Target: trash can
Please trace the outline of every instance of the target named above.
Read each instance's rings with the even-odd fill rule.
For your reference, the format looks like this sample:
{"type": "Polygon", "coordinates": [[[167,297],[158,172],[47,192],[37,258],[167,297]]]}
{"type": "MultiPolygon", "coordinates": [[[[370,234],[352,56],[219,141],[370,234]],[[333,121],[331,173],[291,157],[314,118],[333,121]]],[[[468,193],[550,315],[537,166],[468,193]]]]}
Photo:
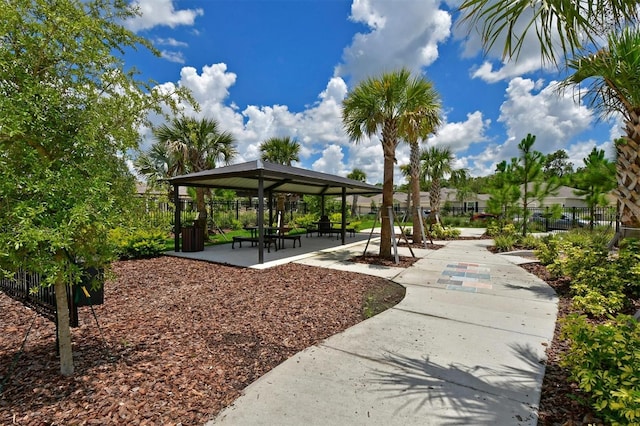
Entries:
{"type": "Polygon", "coordinates": [[[203,229],[195,226],[187,226],[182,228],[182,252],[191,252],[202,251],[204,250],[204,246],[203,229]]]}

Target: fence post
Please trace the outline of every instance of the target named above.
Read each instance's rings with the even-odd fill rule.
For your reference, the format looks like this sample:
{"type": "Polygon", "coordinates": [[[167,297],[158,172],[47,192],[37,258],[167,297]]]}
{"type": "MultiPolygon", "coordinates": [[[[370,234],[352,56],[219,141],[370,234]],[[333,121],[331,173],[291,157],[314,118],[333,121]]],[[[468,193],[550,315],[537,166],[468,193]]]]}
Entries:
{"type": "Polygon", "coordinates": [[[549,209],[548,205],[545,209],[544,220],[545,228],[545,232],[548,232],[549,230],[549,209]]]}

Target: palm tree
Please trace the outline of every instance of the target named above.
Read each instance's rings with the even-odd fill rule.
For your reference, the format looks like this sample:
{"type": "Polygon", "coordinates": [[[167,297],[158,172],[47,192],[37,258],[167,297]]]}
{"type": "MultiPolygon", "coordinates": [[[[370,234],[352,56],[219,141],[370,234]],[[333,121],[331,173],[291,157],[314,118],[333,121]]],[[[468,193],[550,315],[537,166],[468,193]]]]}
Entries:
{"type": "Polygon", "coordinates": [[[568,62],[568,68],[574,72],[563,82],[564,87],[571,86],[579,86],[586,82],[590,83],[585,95],[592,106],[604,116],[619,113],[623,119],[626,135],[616,142],[617,159],[616,164],[617,198],[621,208],[621,221],[624,227],[640,228],[640,222],[640,53],[640,28],[626,29],[618,33],[611,33],[608,37],[608,46],[591,54],[585,53],[568,62]]]}
{"type": "Polygon", "coordinates": [[[420,200],[420,153],[419,140],[424,139],[430,134],[435,134],[435,130],[441,123],[440,114],[441,106],[439,97],[431,82],[422,79],[411,87],[408,96],[412,101],[414,108],[407,110],[400,119],[399,132],[402,138],[410,144],[410,163],[409,167],[411,191],[413,231],[412,239],[414,243],[422,243],[422,234],[416,225],[420,222],[418,207],[420,200]]]}
{"type": "MultiPolygon", "coordinates": [[[[347,178],[362,182],[366,182],[366,173],[362,170],[358,168],[354,168],[351,173],[347,174],[347,178]]],[[[358,213],[357,204],[358,196],[357,194],[353,194],[352,206],[352,210],[351,215],[355,217],[358,213]]]]}
{"type": "Polygon", "coordinates": [[[459,178],[462,173],[466,174],[466,170],[453,168],[454,155],[448,147],[439,148],[434,146],[422,151],[420,155],[421,169],[421,176],[422,180],[428,183],[429,188],[430,208],[431,206],[430,223],[437,223],[440,221],[439,216],[441,189],[441,181],[446,176],[451,176],[454,180],[459,178]]]}
{"type": "Polygon", "coordinates": [[[347,134],[356,143],[381,131],[381,140],[384,156],[383,175],[382,224],[380,249],[379,253],[380,257],[391,258],[391,225],[388,210],[393,204],[393,181],[395,157],[395,152],[399,141],[398,136],[405,136],[399,131],[406,113],[418,111],[421,97],[417,95],[420,91],[416,86],[425,87],[424,78],[411,78],[411,73],[406,69],[403,69],[384,74],[378,78],[369,78],[361,82],[343,101],[342,121],[347,134]]]}
{"type": "MultiPolygon", "coordinates": [[[[288,136],[284,137],[273,137],[268,139],[261,143],[260,148],[262,160],[284,165],[291,166],[294,161],[299,161],[300,144],[294,139],[288,136]]],[[[282,228],[284,226],[285,194],[279,193],[277,200],[277,210],[280,214],[280,223],[278,223],[278,227],[282,228]]]]}
{"type": "Polygon", "coordinates": [[[145,176],[148,187],[153,188],[161,187],[167,190],[168,198],[169,201],[173,200],[173,186],[168,183],[167,179],[173,176],[171,169],[174,165],[172,161],[168,148],[168,144],[155,142],[148,151],[140,153],[134,162],[134,167],[141,175],[145,176]]]}
{"type": "Polygon", "coordinates": [[[637,22],[639,12],[637,0],[551,0],[529,1],[497,0],[464,0],[459,9],[464,13],[462,22],[470,23],[469,31],[475,28],[479,28],[485,51],[490,50],[498,40],[504,38],[503,58],[517,57],[523,45],[526,34],[534,31],[539,40],[543,59],[557,63],[557,53],[561,53],[566,57],[578,50],[584,43],[595,43],[600,36],[613,28],[620,28],[629,23],[637,22]],[[561,52],[555,52],[559,47],[561,52]]]}
{"type": "MultiPolygon", "coordinates": [[[[145,171],[155,179],[170,177],[212,169],[221,161],[228,165],[237,153],[234,143],[234,137],[229,133],[220,131],[216,121],[204,118],[198,120],[194,118],[181,116],[173,119],[169,125],[163,124],[152,131],[156,141],[150,150],[138,163],[140,172],[145,171]]],[[[203,230],[204,236],[207,237],[207,217],[204,188],[196,188],[196,201],[198,213],[198,224],[203,230]]]]}

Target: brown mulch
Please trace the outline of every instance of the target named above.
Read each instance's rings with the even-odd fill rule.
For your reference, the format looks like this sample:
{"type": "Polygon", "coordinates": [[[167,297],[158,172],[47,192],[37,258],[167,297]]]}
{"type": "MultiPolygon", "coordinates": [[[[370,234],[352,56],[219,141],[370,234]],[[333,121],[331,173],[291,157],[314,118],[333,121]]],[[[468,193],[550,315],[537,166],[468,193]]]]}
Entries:
{"type": "Polygon", "coordinates": [[[363,301],[367,292],[385,289],[392,284],[387,280],[361,274],[290,264],[264,270],[245,269],[175,258],[162,258],[114,263],[115,278],[105,284],[105,305],[94,307],[99,329],[89,307],[80,308],[80,327],[72,330],[75,370],[73,377],[60,377],[55,347],[55,325],[0,292],[0,424],[37,425],[130,424],[135,425],[176,424],[189,425],[202,424],[238,397],[244,387],[294,354],[361,321],[363,301]],[[10,377],[9,372],[32,321],[33,326],[10,377]]]}
{"type": "MultiPolygon", "coordinates": [[[[154,259],[114,263],[115,278],[105,285],[105,305],[93,307],[99,323],[98,329],[90,308],[80,308],[80,327],[73,330],[75,374],[68,378],[60,376],[55,347],[55,325],[0,293],[0,424],[37,425],[96,424],[202,424],[238,397],[244,387],[292,355],[362,320],[362,301],[367,291],[389,285],[386,280],[364,275],[291,264],[265,270],[244,269],[174,258],[154,259]],[[33,320],[33,324],[21,356],[14,362],[33,320]]],[[[598,424],[594,412],[575,401],[584,396],[568,379],[568,372],[559,365],[559,358],[567,343],[559,339],[559,326],[557,322],[553,341],[547,349],[547,362],[539,410],[539,424],[545,426],[598,424]]],[[[535,263],[522,266],[554,287],[559,297],[559,320],[570,312],[569,284],[566,279],[553,280],[544,267],[535,263]]],[[[380,262],[378,256],[364,256],[360,261],[371,263],[380,262]]],[[[400,257],[403,262],[416,260],[400,257]]]]}

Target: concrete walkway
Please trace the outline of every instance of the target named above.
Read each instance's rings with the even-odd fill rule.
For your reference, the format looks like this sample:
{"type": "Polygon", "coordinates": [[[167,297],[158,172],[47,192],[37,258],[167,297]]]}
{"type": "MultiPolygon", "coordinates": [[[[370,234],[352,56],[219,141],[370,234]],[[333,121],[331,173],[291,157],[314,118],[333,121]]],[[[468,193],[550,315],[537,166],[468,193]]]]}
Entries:
{"type": "Polygon", "coordinates": [[[544,283],[515,264],[526,259],[492,254],[485,248],[491,243],[488,239],[444,242],[447,246],[439,250],[418,250],[416,255],[422,258],[410,268],[377,268],[344,262],[345,256],[352,256],[358,247],[304,259],[299,262],[384,276],[406,287],[406,296],[400,304],[382,313],[295,355],[250,385],[236,402],[206,425],[535,425],[544,369],[545,347],[552,340],[557,310],[557,299],[552,289],[544,283]]]}

